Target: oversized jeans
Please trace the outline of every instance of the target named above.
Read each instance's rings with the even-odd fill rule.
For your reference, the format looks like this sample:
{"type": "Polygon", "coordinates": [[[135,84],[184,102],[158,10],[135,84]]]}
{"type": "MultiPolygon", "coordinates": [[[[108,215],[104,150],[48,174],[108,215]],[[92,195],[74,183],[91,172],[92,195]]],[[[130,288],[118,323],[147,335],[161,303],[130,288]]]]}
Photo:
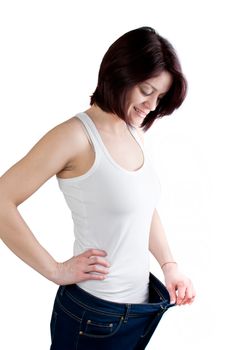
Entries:
{"type": "Polygon", "coordinates": [[[144,350],[163,315],[170,307],[176,304],[170,304],[169,294],[164,284],[151,273],[149,274],[149,298],[148,303],[120,303],[103,300],[85,291],[75,284],[63,286],[60,286],[56,295],[51,320],[51,335],[52,343],[49,350],[144,350]]]}

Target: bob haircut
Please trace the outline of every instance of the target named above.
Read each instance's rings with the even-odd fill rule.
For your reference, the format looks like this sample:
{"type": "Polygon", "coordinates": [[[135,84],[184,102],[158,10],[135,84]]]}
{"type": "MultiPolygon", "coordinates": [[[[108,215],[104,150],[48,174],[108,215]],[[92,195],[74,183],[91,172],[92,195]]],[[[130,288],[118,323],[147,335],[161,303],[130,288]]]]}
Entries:
{"type": "Polygon", "coordinates": [[[159,35],[152,27],[140,27],[126,33],[120,37],[109,47],[102,60],[99,71],[97,87],[91,96],[90,105],[94,104],[100,107],[103,111],[113,113],[117,115],[127,123],[128,123],[125,113],[125,101],[126,93],[136,85],[152,77],[156,77],[164,70],[168,71],[172,76],[173,81],[171,87],[158,104],[155,110],[150,112],[144,119],[141,125],[144,132],[148,130],[156,118],[160,118],[164,116],[169,115],[182,104],[187,93],[187,82],[182,72],[181,66],[175,50],[168,40],[159,35]]]}

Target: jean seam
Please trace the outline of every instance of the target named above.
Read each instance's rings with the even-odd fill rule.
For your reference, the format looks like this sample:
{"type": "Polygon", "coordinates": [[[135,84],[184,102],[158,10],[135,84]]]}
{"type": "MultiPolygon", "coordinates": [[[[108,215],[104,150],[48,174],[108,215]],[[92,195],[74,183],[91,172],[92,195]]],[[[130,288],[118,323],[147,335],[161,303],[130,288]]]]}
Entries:
{"type": "Polygon", "coordinates": [[[89,334],[84,332],[83,331],[82,336],[84,336],[92,338],[109,338],[115,335],[119,330],[123,322],[124,318],[125,317],[121,316],[118,324],[116,328],[112,333],[105,335],[99,335],[89,334]]]}
{"type": "Polygon", "coordinates": [[[152,320],[148,326],[144,334],[140,336],[142,337],[140,338],[145,338],[148,333],[152,330],[155,324],[155,323],[159,322],[161,317],[162,317],[163,312],[161,313],[157,313],[155,317],[152,320]]]}
{"type": "MultiPolygon", "coordinates": [[[[116,313],[105,311],[101,311],[101,310],[90,307],[87,305],[81,302],[72,296],[69,292],[65,290],[65,294],[67,294],[68,298],[69,298],[76,304],[84,308],[88,311],[91,311],[101,315],[111,316],[118,317],[124,316],[124,313],[116,313]]],[[[139,314],[135,314],[131,313],[128,317],[142,317],[144,313],[139,314]]],[[[161,295],[161,294],[158,290],[158,289],[153,286],[152,286],[155,291],[159,294],[161,295]]],[[[165,309],[160,304],[159,302],[159,306],[161,309],[165,309]]],[[[167,300],[162,296],[164,301],[163,303],[167,300]]],[[[147,315],[148,313],[146,312],[145,314],[147,315]]]]}
{"type": "Polygon", "coordinates": [[[55,331],[57,320],[58,313],[54,310],[52,314],[51,327],[51,341],[53,341],[55,335],[55,331]]]}
{"type": "MultiPolygon", "coordinates": [[[[166,286],[158,279],[152,274],[151,273],[151,278],[152,280],[156,280],[156,284],[157,283],[164,289],[165,289],[166,292],[168,292],[166,286]]],[[[159,293],[161,297],[165,300],[166,300],[162,293],[160,292],[159,291],[159,289],[155,286],[152,284],[152,286],[155,290],[156,287],[156,289],[159,293]]]]}
{"type": "Polygon", "coordinates": [[[160,296],[163,300],[164,301],[166,301],[166,299],[157,287],[153,286],[152,287],[160,296]]]}
{"type": "Polygon", "coordinates": [[[60,300],[59,299],[58,297],[56,300],[56,301],[58,305],[57,306],[68,315],[77,321],[79,321],[81,324],[82,319],[81,319],[77,316],[73,314],[62,305],[60,300]]]}
{"type": "Polygon", "coordinates": [[[123,316],[123,313],[116,313],[105,311],[101,311],[101,310],[90,307],[87,305],[81,302],[76,299],[67,291],[64,292],[67,294],[67,295],[73,302],[89,311],[92,311],[96,313],[108,316],[112,316],[119,317],[123,316]]]}

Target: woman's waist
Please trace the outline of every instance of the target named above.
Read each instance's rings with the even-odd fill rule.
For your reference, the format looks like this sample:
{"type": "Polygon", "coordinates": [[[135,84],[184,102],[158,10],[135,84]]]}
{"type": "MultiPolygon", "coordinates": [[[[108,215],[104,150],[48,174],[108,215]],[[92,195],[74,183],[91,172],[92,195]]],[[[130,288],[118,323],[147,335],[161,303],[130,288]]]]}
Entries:
{"type": "Polygon", "coordinates": [[[154,313],[159,311],[164,312],[168,308],[175,305],[169,303],[170,298],[165,286],[151,273],[149,273],[146,285],[149,293],[149,298],[146,302],[135,300],[133,295],[130,299],[120,300],[114,299],[114,301],[102,298],[103,296],[100,297],[93,292],[91,293],[75,284],[63,286],[60,286],[58,293],[58,303],[61,308],[61,304],[73,313],[77,310],[80,314],[79,318],[82,318],[84,313],[80,311],[80,307],[93,311],[102,315],[115,315],[116,317],[123,316],[127,309],[130,317],[134,317],[137,315],[141,315],[150,313],[154,313]]]}
{"type": "Polygon", "coordinates": [[[77,283],[78,286],[89,293],[97,297],[102,299],[120,303],[142,303],[147,302],[148,298],[149,270],[149,263],[143,264],[142,262],[140,269],[136,267],[132,266],[125,266],[125,270],[116,270],[112,267],[104,280],[89,280],[77,283]]]}

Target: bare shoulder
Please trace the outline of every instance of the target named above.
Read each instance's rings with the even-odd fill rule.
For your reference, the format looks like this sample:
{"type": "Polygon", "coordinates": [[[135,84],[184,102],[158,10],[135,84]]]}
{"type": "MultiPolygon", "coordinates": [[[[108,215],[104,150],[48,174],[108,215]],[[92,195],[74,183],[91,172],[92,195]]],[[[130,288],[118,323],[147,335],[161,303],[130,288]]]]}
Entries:
{"type": "Polygon", "coordinates": [[[65,139],[66,138],[68,145],[69,146],[70,145],[74,150],[73,146],[78,146],[79,150],[85,143],[86,146],[87,142],[87,137],[85,132],[84,131],[84,126],[81,120],[75,116],[68,118],[59,124],[53,129],[57,130],[57,134],[63,135],[65,139]]]}
{"type": "Polygon", "coordinates": [[[76,157],[83,154],[83,152],[87,151],[87,147],[89,147],[89,141],[87,137],[83,123],[78,117],[72,116],[54,127],[53,129],[49,131],[48,136],[48,142],[50,138],[54,138],[54,141],[58,146],[60,150],[60,154],[64,159],[63,166],[59,170],[57,174],[66,168],[70,168],[73,161],[76,157]],[[49,138],[49,133],[51,135],[49,138]]]}
{"type": "Polygon", "coordinates": [[[67,166],[71,160],[78,154],[83,152],[87,149],[88,141],[81,124],[77,117],[72,117],[56,125],[44,134],[32,147],[27,154],[4,173],[0,178],[0,195],[10,199],[10,200],[18,205],[28,198],[45,182],[54,175],[58,173],[67,166]],[[20,186],[18,185],[20,178],[20,186]]]}
{"type": "Polygon", "coordinates": [[[59,128],[69,131],[67,132],[72,132],[76,133],[80,131],[82,135],[83,126],[82,126],[83,124],[79,118],[75,116],[73,116],[65,120],[56,126],[57,127],[61,127],[59,128]]]}

